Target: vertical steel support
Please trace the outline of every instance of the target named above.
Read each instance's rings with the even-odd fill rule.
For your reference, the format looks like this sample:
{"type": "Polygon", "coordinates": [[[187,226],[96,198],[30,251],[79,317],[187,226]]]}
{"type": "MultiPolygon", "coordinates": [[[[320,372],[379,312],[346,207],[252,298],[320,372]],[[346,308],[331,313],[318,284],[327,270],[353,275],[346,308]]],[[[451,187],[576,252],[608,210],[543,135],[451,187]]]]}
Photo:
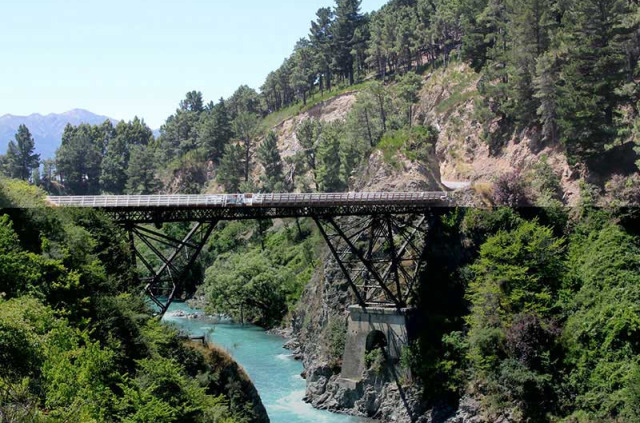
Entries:
{"type": "Polygon", "coordinates": [[[360,292],[351,277],[340,256],[334,246],[330,238],[327,234],[322,224],[318,218],[314,216],[314,220],[327,244],[336,261],[341,269],[350,286],[351,287],[359,305],[364,308],[366,304],[360,292]]]}
{"type": "Polygon", "coordinates": [[[174,299],[186,274],[193,266],[216,225],[217,221],[210,222],[196,222],[186,236],[181,240],[175,239],[162,233],[144,227],[132,225],[126,226],[129,233],[132,251],[132,255],[140,259],[150,275],[147,279],[144,291],[150,299],[159,309],[159,317],[163,316],[174,299]],[[145,244],[149,250],[161,263],[157,268],[135,247],[135,235],[145,244]],[[168,281],[170,285],[168,295],[164,296],[159,296],[153,291],[158,289],[163,281],[168,281]],[[159,244],[170,250],[168,254],[164,254],[156,244],[159,244]],[[187,262],[179,266],[178,261],[184,253],[187,262]]]}
{"type": "Polygon", "coordinates": [[[414,286],[419,275],[426,246],[426,236],[428,231],[427,216],[406,215],[405,219],[389,214],[371,216],[371,220],[358,225],[352,222],[341,225],[330,216],[313,217],[333,256],[361,306],[392,306],[399,309],[406,307],[415,294],[414,286]]]}

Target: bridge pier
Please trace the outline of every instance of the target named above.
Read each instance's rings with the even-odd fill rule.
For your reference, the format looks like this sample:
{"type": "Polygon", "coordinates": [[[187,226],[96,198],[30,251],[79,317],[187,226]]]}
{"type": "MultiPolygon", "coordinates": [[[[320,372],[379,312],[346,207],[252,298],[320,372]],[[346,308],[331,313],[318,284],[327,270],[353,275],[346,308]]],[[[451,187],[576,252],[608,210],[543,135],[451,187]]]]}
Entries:
{"type": "Polygon", "coordinates": [[[365,308],[355,305],[349,307],[348,327],[340,379],[340,384],[353,388],[361,380],[366,369],[365,355],[370,351],[376,348],[382,348],[387,358],[387,364],[397,371],[403,348],[408,346],[407,320],[410,310],[385,307],[369,307],[365,308]]]}

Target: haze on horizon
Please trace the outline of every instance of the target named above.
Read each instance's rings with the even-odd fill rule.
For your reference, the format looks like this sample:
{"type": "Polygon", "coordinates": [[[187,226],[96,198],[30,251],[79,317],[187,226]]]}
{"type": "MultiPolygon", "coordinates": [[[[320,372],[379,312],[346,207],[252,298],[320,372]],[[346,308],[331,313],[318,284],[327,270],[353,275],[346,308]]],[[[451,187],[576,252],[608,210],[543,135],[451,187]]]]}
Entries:
{"type": "MultiPolygon", "coordinates": [[[[79,108],[120,120],[128,120],[137,115],[145,120],[150,127],[159,128],[167,117],[172,114],[187,91],[200,89],[207,101],[230,96],[239,85],[246,84],[257,89],[270,71],[275,70],[292,51],[296,41],[308,34],[309,24],[318,8],[335,5],[333,0],[287,0],[230,2],[198,0],[168,1],[137,0],[133,1],[115,0],[109,3],[77,0],[5,0],[0,6],[0,13],[6,17],[0,29],[4,52],[0,75],[0,116],[7,114],[20,115],[60,113],[79,108]]],[[[387,0],[362,0],[362,12],[378,10],[387,0]]]]}

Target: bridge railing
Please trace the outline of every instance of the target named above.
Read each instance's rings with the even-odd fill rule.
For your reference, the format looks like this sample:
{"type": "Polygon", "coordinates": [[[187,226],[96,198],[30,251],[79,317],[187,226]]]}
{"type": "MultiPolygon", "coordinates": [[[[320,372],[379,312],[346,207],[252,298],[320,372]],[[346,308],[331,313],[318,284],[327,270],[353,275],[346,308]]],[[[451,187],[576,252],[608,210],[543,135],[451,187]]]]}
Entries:
{"type": "Polygon", "coordinates": [[[295,193],[261,194],[221,194],[199,195],[138,195],[116,196],[66,196],[48,197],[48,201],[55,206],[99,208],[127,208],[184,207],[188,208],[233,207],[289,207],[312,206],[332,206],[370,204],[383,204],[440,203],[449,201],[449,194],[444,192],[351,192],[349,193],[295,193]]]}

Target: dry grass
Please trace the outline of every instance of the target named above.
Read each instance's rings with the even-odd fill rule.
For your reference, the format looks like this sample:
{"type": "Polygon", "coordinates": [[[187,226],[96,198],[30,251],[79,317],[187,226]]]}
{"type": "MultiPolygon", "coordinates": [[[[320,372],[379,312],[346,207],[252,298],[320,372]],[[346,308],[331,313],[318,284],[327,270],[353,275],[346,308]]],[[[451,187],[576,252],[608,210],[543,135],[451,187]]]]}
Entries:
{"type": "Polygon", "coordinates": [[[477,183],[471,186],[475,192],[482,202],[483,205],[487,207],[493,207],[493,185],[489,183],[477,183]]]}

